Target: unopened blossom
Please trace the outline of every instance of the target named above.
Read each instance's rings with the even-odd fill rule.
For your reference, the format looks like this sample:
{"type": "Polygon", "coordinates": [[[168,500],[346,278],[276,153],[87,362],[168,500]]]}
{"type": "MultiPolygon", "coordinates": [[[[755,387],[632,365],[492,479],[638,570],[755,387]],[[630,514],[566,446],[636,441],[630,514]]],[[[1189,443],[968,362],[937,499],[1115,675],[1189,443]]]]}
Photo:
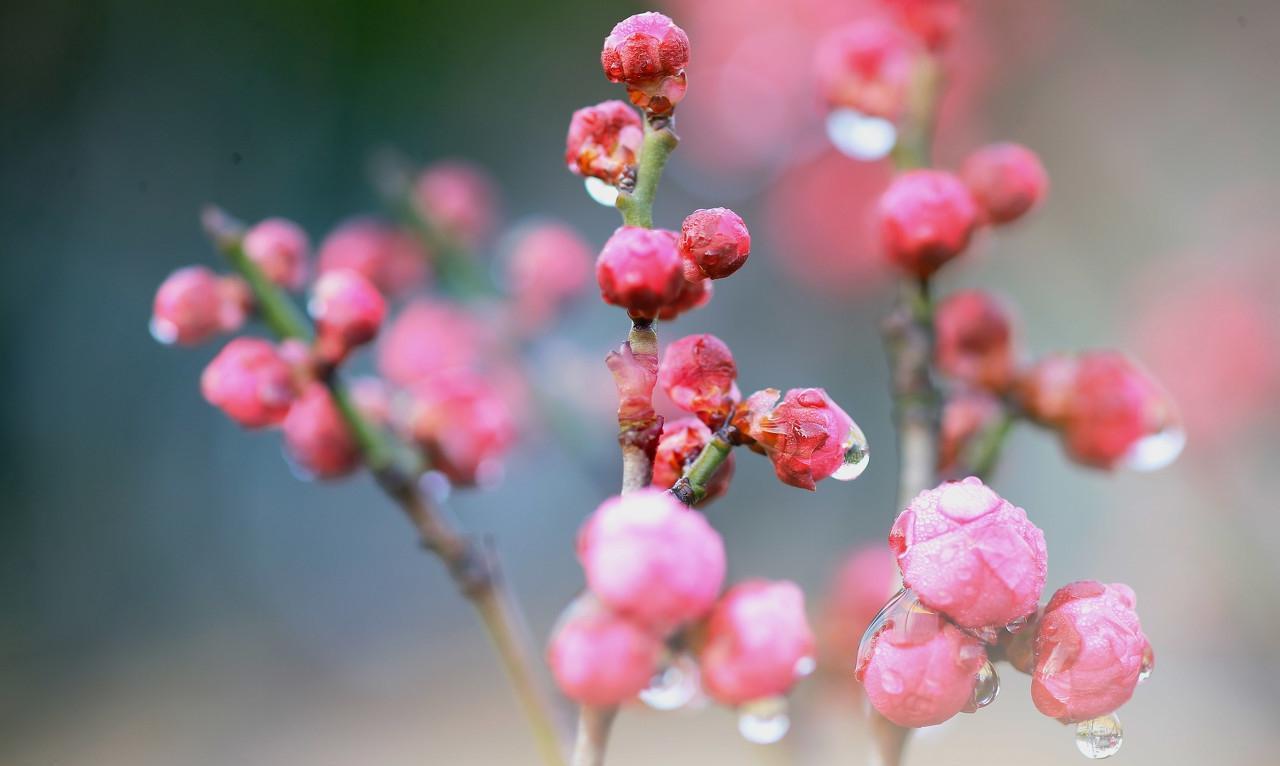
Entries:
{"type": "Polygon", "coordinates": [[[816,490],[816,483],[835,474],[848,461],[865,459],[866,441],[861,431],[849,416],[820,388],[790,389],[782,398],[776,389],[766,389],[754,394],[738,408],[733,421],[735,426],[769,457],[780,480],[789,485],[810,490],[816,490]]]}
{"type": "Polygon", "coordinates": [[[655,11],[630,16],[618,23],[604,41],[601,56],[601,64],[607,78],[612,82],[625,84],[633,104],[656,116],[669,114],[684,96],[687,88],[685,70],[690,60],[690,46],[687,34],[667,16],[655,11]]]}
{"type": "Polygon", "coordinates": [[[1180,423],[1175,406],[1168,394],[1148,373],[1127,356],[1116,352],[1092,352],[1079,355],[1061,434],[1068,455],[1081,464],[1101,468],[1113,468],[1125,462],[1144,439],[1177,430],[1180,423]]]}
{"type": "Polygon", "coordinates": [[[1135,609],[1136,598],[1131,588],[1119,583],[1107,585],[1094,581],[1080,581],[1066,586],[1056,592],[1044,610],[1035,638],[1035,666],[1032,678],[1032,700],[1040,712],[1069,724],[1110,714],[1130,699],[1137,684],[1153,668],[1154,656],[1135,609]]]}
{"type": "Polygon", "coordinates": [[[566,140],[565,160],[570,171],[580,176],[597,178],[616,186],[626,177],[633,176],[643,140],[643,123],[638,113],[627,103],[617,100],[610,100],[576,110],[572,116],[566,140]]]}
{"type": "Polygon", "coordinates": [[[492,344],[491,333],[478,317],[461,306],[439,300],[422,298],[412,302],[399,312],[381,334],[377,352],[377,369],[388,381],[403,387],[443,374],[475,367],[492,344]]]}
{"type": "Polygon", "coordinates": [[[952,379],[995,392],[1002,392],[1013,380],[1015,356],[1012,312],[1000,299],[985,291],[973,289],[956,292],[948,296],[938,304],[934,316],[936,338],[935,361],[939,370],[952,379]]]}
{"type": "Polygon", "coordinates": [[[793,582],[757,579],[743,582],[729,589],[717,603],[707,620],[705,637],[699,655],[702,682],[708,694],[723,705],[739,705],[755,700],[786,694],[801,676],[812,670],[816,642],[806,617],[803,591],[793,582]]]}
{"type": "Polygon", "coordinates": [[[204,266],[189,266],[175,271],[161,284],[155,296],[151,324],[152,334],[163,343],[198,344],[224,333],[233,332],[244,324],[249,306],[246,288],[238,277],[221,277],[204,266]]]}
{"type": "Polygon", "coordinates": [[[1068,354],[1051,354],[1040,359],[1027,368],[1018,372],[1014,390],[1015,396],[1023,412],[1031,419],[1043,425],[1059,427],[1064,424],[1068,416],[1078,368],[1077,358],[1068,354]]]}
{"type": "Polygon", "coordinates": [[[928,278],[943,265],[963,252],[968,245],[978,219],[978,208],[971,194],[961,181],[951,173],[935,170],[913,170],[899,175],[881,197],[878,207],[881,246],[889,262],[906,274],[920,278],[928,278]]]}
{"type": "Polygon", "coordinates": [[[318,478],[327,479],[341,477],[354,471],[360,463],[361,457],[358,445],[326,386],[318,381],[308,385],[291,407],[282,424],[282,431],[286,450],[299,467],[318,478]]]}
{"type": "Polygon", "coordinates": [[[596,262],[596,277],[605,303],[626,308],[634,318],[654,318],[663,307],[678,299],[683,286],[682,262],[677,250],[677,240],[674,232],[630,226],[624,226],[617,229],[603,247],[596,262]]]}
{"type": "Polygon", "coordinates": [[[961,177],[976,201],[985,221],[994,224],[1009,223],[1021,217],[1033,208],[1046,196],[1048,188],[1048,176],[1038,156],[1026,147],[1012,143],[996,143],[978,149],[964,161],[961,171],[961,177]]]}
{"type": "Polygon", "coordinates": [[[974,476],[958,482],[946,482],[934,489],[921,492],[898,517],[890,531],[889,544],[897,558],[905,586],[913,590],[923,604],[946,615],[960,627],[985,633],[993,632],[1034,611],[1043,590],[1047,572],[1047,554],[1043,532],[1029,521],[1024,510],[1001,498],[974,476]]]}
{"type": "Polygon", "coordinates": [[[683,622],[702,616],[713,604],[725,577],[725,553],[722,539],[701,513],[687,508],[671,494],[651,487],[608,499],[586,520],[578,536],[577,549],[590,589],[607,607],[656,630],[668,630],[683,622]]]}
{"type": "Polygon", "coordinates": [[[351,380],[348,387],[355,407],[365,419],[379,426],[387,426],[391,419],[391,393],[386,382],[379,377],[366,375],[357,377],[351,380]]]}
{"type": "Polygon", "coordinates": [[[722,340],[711,334],[697,334],[683,337],[668,345],[664,353],[658,373],[658,383],[675,405],[696,415],[710,427],[717,428],[727,419],[735,406],[738,395],[736,386],[737,368],[730,349],[722,340]]]}
{"type": "Polygon", "coordinates": [[[694,276],[701,276],[713,279],[720,279],[730,276],[744,265],[750,253],[751,243],[750,235],[742,218],[735,212],[726,208],[697,209],[683,220],[679,243],[680,253],[686,264],[686,279],[690,265],[696,269],[694,276]]]}
{"type": "Polygon", "coordinates": [[[340,269],[351,269],[359,272],[382,292],[392,297],[399,296],[421,287],[429,275],[429,255],[410,233],[372,218],[355,218],[340,225],[329,234],[321,244],[318,255],[318,270],[321,274],[340,269]]]}
{"type": "Polygon", "coordinates": [[[258,338],[239,337],[230,341],[208,365],[201,375],[201,390],[206,400],[244,427],[253,429],[276,425],[284,420],[297,395],[293,369],[272,343],[258,338]]]}
{"type": "Polygon", "coordinates": [[[501,461],[516,439],[516,424],[508,403],[494,387],[478,375],[460,371],[419,381],[410,388],[409,423],[410,434],[427,456],[431,466],[459,485],[468,486],[489,481],[497,477],[501,469],[501,461]]]}
{"type": "Polygon", "coordinates": [[[949,43],[965,16],[964,0],[882,0],[883,4],[894,12],[898,21],[922,40],[927,47],[936,52],[945,47],[949,43]]]}
{"type": "Polygon", "coordinates": [[[866,630],[885,602],[897,579],[893,554],[882,544],[861,547],[850,552],[842,561],[834,574],[825,600],[821,625],[821,653],[824,665],[841,674],[854,666],[861,640],[866,630]]]}
{"type": "Polygon", "coordinates": [[[498,198],[493,180],[484,170],[466,161],[453,159],[436,162],[425,168],[414,182],[413,200],[418,212],[429,226],[457,244],[467,248],[474,248],[483,243],[496,225],[498,198]]]}
{"type": "Polygon", "coordinates": [[[938,471],[944,475],[949,475],[962,467],[962,459],[967,451],[999,424],[1004,411],[1001,402],[988,392],[966,390],[957,392],[949,396],[943,406],[939,443],[938,471]]]}
{"type": "Polygon", "coordinates": [[[590,247],[574,229],[562,223],[544,222],[524,227],[511,238],[507,263],[507,280],[521,327],[540,328],[553,319],[566,303],[583,291],[589,284],[592,265],[592,253],[590,247]]]}
{"type": "Polygon", "coordinates": [[[296,291],[301,289],[307,280],[310,243],[306,234],[299,225],[290,220],[282,218],[268,218],[254,225],[245,234],[242,245],[244,252],[261,270],[268,280],[285,289],[296,291]]]}
{"type": "Polygon", "coordinates": [[[663,648],[661,638],[637,623],[606,608],[591,593],[577,597],[561,616],[553,632],[548,649],[547,658],[558,688],[569,698],[582,705],[612,707],[632,699],[647,687],[656,671],[663,648]]]}
{"type": "Polygon", "coordinates": [[[913,45],[897,27],[879,20],[864,19],[830,32],[819,41],[813,64],[819,93],[828,107],[851,109],[866,115],[895,120],[903,109],[916,55],[913,45]]]}
{"type": "Polygon", "coordinates": [[[665,321],[673,320],[684,314],[695,309],[701,308],[708,304],[714,295],[714,285],[711,279],[703,277],[689,281],[686,271],[686,276],[682,281],[678,296],[671,302],[662,307],[658,312],[656,318],[665,321]]]}
{"type": "Polygon", "coordinates": [[[378,333],[386,314],[386,302],[381,292],[359,272],[349,269],[327,271],[317,281],[313,287],[308,309],[316,324],[317,336],[316,347],[318,356],[327,362],[335,363],[344,359],[351,350],[371,341],[378,333]]]}
{"type": "MultiPolygon", "coordinates": [[[[664,423],[653,461],[653,474],[652,485],[660,489],[670,489],[683,475],[685,470],[698,456],[712,438],[712,431],[697,418],[687,417],[664,423]]],[[[727,490],[734,472],[734,457],[731,452],[705,485],[705,493],[698,505],[709,503],[723,495],[727,490]]]]}

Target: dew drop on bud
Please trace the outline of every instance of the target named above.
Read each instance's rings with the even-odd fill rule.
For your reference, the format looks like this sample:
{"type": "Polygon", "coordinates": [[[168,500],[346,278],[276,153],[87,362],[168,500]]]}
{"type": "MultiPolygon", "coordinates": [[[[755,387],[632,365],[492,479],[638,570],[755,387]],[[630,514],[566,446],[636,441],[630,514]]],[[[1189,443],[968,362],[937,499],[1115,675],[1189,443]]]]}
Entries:
{"type": "Polygon", "coordinates": [[[750,742],[757,744],[771,744],[783,739],[790,727],[787,700],[783,697],[769,697],[746,703],[739,708],[738,730],[741,735],[750,742]]]}
{"type": "Polygon", "coordinates": [[[878,117],[869,116],[855,110],[846,108],[833,110],[828,115],[826,121],[826,129],[829,140],[842,153],[851,158],[862,161],[873,161],[881,159],[891,152],[897,141],[897,129],[891,121],[878,117]]]}
{"type": "Polygon", "coordinates": [[[598,204],[608,207],[614,207],[619,196],[619,190],[614,186],[596,177],[587,177],[584,182],[585,189],[589,197],[598,204]]]}
{"type": "Polygon", "coordinates": [[[1000,679],[993,664],[987,659],[976,675],[972,699],[970,705],[966,708],[966,712],[974,712],[991,704],[998,696],[1000,689],[1000,679]]]}
{"type": "Polygon", "coordinates": [[[1172,463],[1181,454],[1186,442],[1185,431],[1177,427],[1171,427],[1154,434],[1143,438],[1134,443],[1124,457],[1123,464],[1126,468],[1141,472],[1147,472],[1161,469],[1172,463]]]}
{"type": "Polygon", "coordinates": [[[865,436],[855,423],[852,428],[849,436],[844,445],[845,451],[843,464],[831,474],[831,478],[841,481],[852,481],[864,473],[869,463],[869,453],[865,436]]]}
{"type": "Polygon", "coordinates": [[[1011,620],[1006,624],[1005,629],[1009,634],[1016,634],[1028,625],[1030,615],[1024,615],[1024,616],[1011,620]]]}
{"type": "Polygon", "coordinates": [[[797,660],[794,667],[794,673],[797,678],[802,678],[811,675],[816,669],[817,663],[814,657],[810,656],[805,656],[797,660]]]}
{"type": "Polygon", "coordinates": [[[923,605],[912,590],[903,588],[889,600],[867,627],[859,645],[855,676],[861,681],[871,658],[876,636],[885,631],[891,631],[895,643],[905,645],[915,645],[928,640],[941,630],[944,620],[940,614],[923,605]]]}
{"type": "Polygon", "coordinates": [[[1141,683],[1147,680],[1152,674],[1154,666],[1154,656],[1149,645],[1144,651],[1138,676],[1138,682],[1141,683]]]}
{"type": "Polygon", "coordinates": [[[1111,757],[1119,751],[1123,741],[1123,730],[1118,717],[1114,713],[1079,723],[1076,728],[1076,746],[1085,757],[1092,759],[1101,759],[1111,757]]]}
{"type": "Polygon", "coordinates": [[[700,692],[699,670],[692,658],[687,655],[681,654],[660,668],[653,676],[648,687],[639,693],[639,699],[650,708],[661,711],[670,711],[679,709],[689,704],[700,692]]]}
{"type": "Polygon", "coordinates": [[[163,345],[172,345],[177,341],[179,333],[176,325],[169,320],[153,317],[149,324],[149,331],[151,335],[155,340],[163,345]]]}

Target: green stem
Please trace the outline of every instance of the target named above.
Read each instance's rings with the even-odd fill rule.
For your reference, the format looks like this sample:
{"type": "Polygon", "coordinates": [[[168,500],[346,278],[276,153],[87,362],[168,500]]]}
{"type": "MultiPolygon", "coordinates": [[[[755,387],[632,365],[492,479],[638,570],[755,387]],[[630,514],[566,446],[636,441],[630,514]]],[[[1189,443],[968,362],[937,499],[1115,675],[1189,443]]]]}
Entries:
{"type": "Polygon", "coordinates": [[[622,215],[624,225],[653,228],[653,206],[661,176],[672,151],[678,146],[678,138],[672,129],[672,118],[662,118],[655,120],[646,120],[644,138],[637,166],[636,182],[633,191],[620,193],[616,205],[622,215]]]}
{"type": "Polygon", "coordinates": [[[311,325],[296,304],[282,291],[270,281],[254,261],[248,257],[242,246],[244,227],[217,207],[209,206],[202,211],[202,222],[207,233],[232,266],[247,282],[256,300],[256,306],[263,320],[276,335],[283,339],[298,339],[310,342],[313,337],[311,325]]]}
{"type": "Polygon", "coordinates": [[[998,420],[984,430],[966,452],[967,474],[977,476],[985,482],[998,465],[1006,440],[1018,418],[1016,414],[1008,409],[1002,409],[998,420]]]}
{"type": "Polygon", "coordinates": [[[731,454],[732,445],[723,430],[716,433],[700,452],[695,460],[687,466],[680,480],[672,487],[671,492],[686,505],[691,506],[695,505],[705,497],[707,486],[717,471],[731,454]]]}
{"type": "Polygon", "coordinates": [[[942,70],[937,60],[929,54],[922,54],[913,72],[908,94],[906,114],[900,129],[899,139],[892,152],[893,161],[897,170],[908,170],[931,166],[931,149],[938,98],[942,84],[942,70]]]}

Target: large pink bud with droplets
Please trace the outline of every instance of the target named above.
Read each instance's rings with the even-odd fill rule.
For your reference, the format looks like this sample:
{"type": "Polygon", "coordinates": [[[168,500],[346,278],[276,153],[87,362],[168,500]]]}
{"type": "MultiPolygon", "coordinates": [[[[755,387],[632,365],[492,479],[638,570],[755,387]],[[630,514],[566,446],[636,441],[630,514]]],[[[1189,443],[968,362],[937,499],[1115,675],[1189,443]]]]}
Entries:
{"type": "Polygon", "coordinates": [[[678,253],[676,236],[673,232],[630,226],[624,226],[617,229],[601,250],[596,263],[596,274],[603,300],[607,303],[627,309],[634,318],[654,318],[661,309],[679,298],[683,286],[682,261],[678,253]]]}
{"type": "Polygon", "coordinates": [[[211,270],[202,266],[190,266],[174,271],[161,285],[154,298],[151,332],[158,341],[167,344],[195,345],[206,341],[220,334],[234,331],[244,323],[251,300],[247,287],[238,277],[220,277],[211,270]]]}
{"type": "Polygon", "coordinates": [[[318,269],[321,274],[340,269],[351,269],[360,273],[381,291],[389,296],[399,296],[419,288],[428,277],[429,255],[409,233],[372,218],[356,218],[342,224],[328,235],[320,246],[318,257],[318,269]]]}
{"type": "Polygon", "coordinates": [[[683,220],[679,243],[681,256],[685,259],[686,278],[693,277],[695,281],[702,278],[721,279],[728,277],[740,269],[749,257],[751,245],[750,234],[742,218],[735,212],[726,208],[697,209],[683,220]]]}
{"type": "Polygon", "coordinates": [[[201,388],[204,398],[242,426],[253,429],[277,425],[285,418],[297,395],[293,369],[272,343],[258,338],[238,337],[229,342],[207,366],[201,375],[201,388]]]}
{"type": "Polygon", "coordinates": [[[282,218],[270,218],[257,223],[245,233],[242,246],[247,257],[253,261],[270,281],[283,288],[296,291],[301,289],[307,280],[308,272],[309,239],[301,227],[292,221],[282,218]]]}
{"type": "Polygon", "coordinates": [[[610,100],[576,110],[572,116],[566,140],[565,160],[570,171],[580,176],[597,178],[615,186],[626,177],[633,176],[643,140],[643,123],[636,111],[626,103],[618,100],[610,100]]]}
{"type": "Polygon", "coordinates": [[[978,208],[967,188],[951,173],[935,170],[914,170],[899,175],[881,197],[878,208],[881,245],[889,262],[905,273],[920,278],[927,278],[966,249],[978,220],[978,208]]]}
{"type": "Polygon", "coordinates": [[[699,512],[687,508],[670,493],[648,488],[605,500],[585,523],[577,540],[578,556],[584,568],[589,589],[609,607],[656,630],[667,630],[702,615],[712,606],[725,578],[725,553],[722,539],[699,512]]]}
{"type": "MultiPolygon", "coordinates": [[[[867,445],[865,437],[853,420],[820,388],[790,389],[780,400],[777,389],[765,389],[754,394],[740,405],[733,418],[733,424],[770,458],[779,479],[788,485],[815,491],[817,482],[835,475],[840,479],[849,466],[864,466],[867,459],[867,445]]],[[[861,471],[856,469],[847,478],[856,477],[861,471]]]]}
{"type": "Polygon", "coordinates": [[[1154,655],[1135,610],[1136,598],[1131,588],[1119,583],[1107,585],[1094,581],[1083,581],[1070,584],[1058,590],[1050,600],[1039,623],[1035,640],[1035,665],[1032,677],[1032,699],[1039,711],[1067,723],[1076,723],[1109,714],[1129,700],[1136,686],[1154,666],[1154,655]]]}
{"type": "MultiPolygon", "coordinates": [[[[696,459],[713,436],[711,430],[697,418],[687,417],[665,423],[654,455],[652,485],[660,489],[669,489],[683,476],[684,472],[696,459]]],[[[699,506],[707,504],[721,496],[727,491],[734,472],[734,456],[731,452],[706,484],[704,496],[698,502],[699,506]]]]}
{"type": "Polygon", "coordinates": [[[359,466],[361,457],[358,445],[326,386],[318,381],[307,386],[303,393],[290,409],[282,424],[282,433],[287,451],[300,468],[319,478],[326,479],[337,478],[349,474],[359,466]]]}
{"type": "Polygon", "coordinates": [[[1047,574],[1047,554],[1043,532],[1029,521],[1024,510],[1001,498],[974,476],[958,482],[948,482],[920,493],[898,517],[891,530],[888,543],[896,555],[905,586],[914,590],[922,603],[945,614],[960,627],[986,633],[1033,613],[1042,594],[1047,574]]]}
{"type": "Polygon", "coordinates": [[[630,16],[618,23],[604,41],[601,56],[601,64],[607,78],[612,82],[626,84],[631,102],[652,115],[668,115],[684,96],[687,88],[685,70],[690,60],[690,46],[687,34],[668,17],[655,11],[630,16]]]}
{"type": "Polygon", "coordinates": [[[866,19],[834,30],[820,40],[816,49],[813,66],[819,93],[828,107],[852,109],[863,114],[895,120],[903,108],[915,58],[914,46],[897,27],[879,20],[866,19]]]}
{"type": "Polygon", "coordinates": [[[983,147],[969,156],[962,166],[961,175],[987,221],[992,224],[1005,224],[1020,218],[1038,204],[1048,192],[1048,176],[1037,155],[1025,147],[1012,143],[998,143],[983,147]]]}
{"type": "Polygon", "coordinates": [[[655,672],[663,646],[660,638],[635,622],[606,608],[590,593],[576,598],[561,617],[553,633],[548,650],[548,661],[557,685],[566,696],[582,705],[613,707],[629,700],[646,688],[655,672]]]}
{"type": "Polygon", "coordinates": [[[708,618],[705,641],[699,654],[703,685],[710,696],[725,705],[736,705],[787,693],[799,678],[812,670],[815,641],[806,617],[803,591],[794,583],[786,581],[749,580],[730,588],[715,607],[708,618]]]}
{"type": "Polygon", "coordinates": [[[658,373],[658,383],[676,406],[697,416],[710,427],[717,428],[724,422],[734,408],[738,395],[736,384],[737,368],[730,349],[721,339],[709,334],[685,336],[667,346],[658,373]]]}

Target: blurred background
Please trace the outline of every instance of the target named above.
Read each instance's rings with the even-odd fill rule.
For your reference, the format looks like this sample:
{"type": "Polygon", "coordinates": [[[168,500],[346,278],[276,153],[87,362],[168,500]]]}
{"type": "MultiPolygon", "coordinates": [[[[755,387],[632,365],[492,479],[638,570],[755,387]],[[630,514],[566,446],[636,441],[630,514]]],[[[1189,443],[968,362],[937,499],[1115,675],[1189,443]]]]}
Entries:
{"type": "MultiPolygon", "coordinates": [[[[573,108],[622,95],[598,71],[599,42],[618,19],[646,8],[620,2],[382,2],[54,0],[0,5],[0,225],[7,276],[0,284],[4,361],[0,514],[0,764],[41,765],[532,763],[531,743],[471,610],[367,476],[329,485],[296,481],[281,459],[277,435],[243,433],[200,398],[197,377],[215,349],[167,350],[146,332],[156,284],[185,263],[218,264],[196,222],[199,206],[214,200],[249,220],[280,214],[303,223],[315,241],[346,215],[381,209],[366,164],[379,148],[394,147],[420,162],[461,155],[489,170],[500,185],[505,221],[550,215],[570,222],[597,248],[617,224],[617,213],[593,204],[563,165],[563,135],[573,108]]],[[[1181,399],[1192,440],[1179,462],[1160,473],[1107,475],[1068,464],[1048,434],[1019,429],[994,484],[1047,532],[1051,588],[1085,577],[1132,584],[1159,667],[1126,709],[1123,762],[1273,764],[1279,750],[1280,520],[1270,482],[1278,458],[1275,339],[1280,333],[1280,226],[1276,220],[1280,6],[1271,0],[980,0],[955,50],[954,87],[944,107],[937,161],[952,168],[977,144],[1009,138],[1037,149],[1053,181],[1049,202],[1027,221],[989,237],[939,287],[991,286],[1020,304],[1026,353],[1121,345],[1149,363],[1181,399]]],[[[742,454],[731,493],[707,511],[729,548],[731,577],[789,577],[805,585],[814,615],[837,563],[850,548],[882,540],[894,513],[893,432],[877,323],[891,299],[861,225],[868,202],[889,176],[884,163],[861,164],[828,150],[808,73],[809,51],[822,30],[857,15],[862,3],[830,0],[684,0],[663,6],[692,36],[689,96],[679,112],[684,143],[664,178],[657,222],[673,228],[692,208],[728,205],[744,215],[757,240],[749,268],[719,288],[714,301],[661,333],[714,332],[734,347],[744,389],[823,385],[866,430],[876,459],[861,480],[804,493],[780,485],[764,461],[742,454]]],[[[623,336],[625,320],[588,295],[540,344],[543,369],[582,406],[575,438],[528,433],[494,489],[455,494],[449,505],[465,528],[492,538],[539,642],[583,580],[572,551],[575,528],[616,483],[610,379],[598,359],[623,336]]],[[[725,710],[660,715],[640,708],[620,717],[611,764],[865,762],[858,702],[808,687],[798,694],[797,728],[782,746],[747,745],[725,710]]],[[[1034,712],[1026,678],[1009,672],[996,705],[920,735],[911,763],[1080,763],[1068,729],[1034,712]]]]}

